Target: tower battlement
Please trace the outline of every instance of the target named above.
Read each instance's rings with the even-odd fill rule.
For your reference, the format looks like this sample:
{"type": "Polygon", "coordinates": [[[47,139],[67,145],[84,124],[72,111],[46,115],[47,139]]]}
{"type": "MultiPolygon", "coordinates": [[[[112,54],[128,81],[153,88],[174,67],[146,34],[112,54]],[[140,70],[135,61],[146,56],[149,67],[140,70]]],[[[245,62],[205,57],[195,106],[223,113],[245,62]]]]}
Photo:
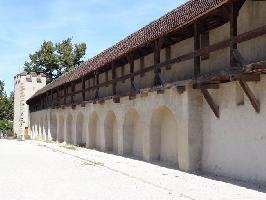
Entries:
{"type": "Polygon", "coordinates": [[[28,73],[24,71],[14,76],[14,122],[13,126],[14,132],[18,137],[23,137],[27,135],[28,133],[29,120],[28,114],[29,116],[29,108],[27,104],[26,105],[26,101],[40,89],[44,87],[46,84],[46,76],[43,74],[38,74],[34,72],[28,73]]]}

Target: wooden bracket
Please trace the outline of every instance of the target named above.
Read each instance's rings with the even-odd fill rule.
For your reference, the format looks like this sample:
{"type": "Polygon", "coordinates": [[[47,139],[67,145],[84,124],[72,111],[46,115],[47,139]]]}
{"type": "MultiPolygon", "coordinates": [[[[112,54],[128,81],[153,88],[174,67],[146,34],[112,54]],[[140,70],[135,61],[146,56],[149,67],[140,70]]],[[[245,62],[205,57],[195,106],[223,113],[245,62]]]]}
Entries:
{"type": "Polygon", "coordinates": [[[212,110],[217,118],[221,117],[220,116],[219,111],[219,106],[215,104],[214,100],[207,89],[203,89],[202,87],[201,91],[206,101],[209,105],[212,110]]]}
{"type": "Polygon", "coordinates": [[[133,100],[136,99],[136,95],[134,94],[133,94],[129,96],[129,100],[133,100]]]}
{"type": "Polygon", "coordinates": [[[186,88],[185,86],[176,86],[177,91],[179,94],[183,94],[185,92],[186,88]]]}
{"type": "Polygon", "coordinates": [[[76,105],[74,104],[72,104],[71,107],[72,109],[76,109],[76,105]]]}
{"type": "Polygon", "coordinates": [[[252,91],[251,90],[247,83],[243,81],[239,81],[239,83],[241,87],[249,99],[256,112],[259,113],[260,111],[260,104],[259,102],[252,91]]]}
{"type": "Polygon", "coordinates": [[[258,73],[254,73],[250,74],[243,74],[231,75],[230,80],[235,81],[253,82],[257,82],[261,80],[260,74],[258,73]]]}
{"type": "Polygon", "coordinates": [[[120,103],[120,97],[118,96],[114,96],[113,98],[113,102],[116,103],[120,103]]]}
{"type": "Polygon", "coordinates": [[[207,84],[195,84],[193,85],[193,89],[219,89],[219,83],[211,83],[207,84]]]}
{"type": "Polygon", "coordinates": [[[232,51],[232,55],[235,61],[239,66],[240,67],[243,69],[245,68],[246,62],[242,55],[240,53],[237,49],[233,49],[232,51]]]}
{"type": "Polygon", "coordinates": [[[165,92],[166,91],[162,88],[158,89],[157,90],[157,94],[164,94],[165,92]]]}
{"type": "Polygon", "coordinates": [[[100,105],[104,105],[105,101],[104,99],[99,99],[98,102],[100,105]]]}

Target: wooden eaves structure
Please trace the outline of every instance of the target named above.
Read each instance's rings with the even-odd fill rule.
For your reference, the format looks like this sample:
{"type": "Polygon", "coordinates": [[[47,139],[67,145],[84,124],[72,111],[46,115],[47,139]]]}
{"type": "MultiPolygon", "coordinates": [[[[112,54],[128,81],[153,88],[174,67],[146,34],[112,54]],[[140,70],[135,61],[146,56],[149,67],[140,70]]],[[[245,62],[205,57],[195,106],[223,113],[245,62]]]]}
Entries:
{"type": "Polygon", "coordinates": [[[237,29],[238,27],[237,22],[238,12],[246,0],[192,0],[129,36],[120,42],[91,59],[83,63],[77,68],[63,75],[39,91],[31,98],[27,102],[30,106],[30,111],[33,112],[43,109],[70,106],[74,109],[77,104],[85,105],[87,102],[103,104],[106,99],[112,98],[115,103],[120,103],[121,94],[117,94],[117,83],[129,79],[132,87],[128,93],[129,99],[134,99],[137,93],[144,94],[148,89],[142,88],[136,88],[135,81],[135,76],[141,76],[147,72],[154,71],[154,87],[148,90],[157,90],[158,93],[162,93],[164,89],[175,86],[181,92],[185,89],[185,85],[192,84],[194,89],[199,89],[216,116],[219,117],[219,109],[208,90],[220,88],[218,84],[233,81],[238,81],[243,90],[248,97],[256,112],[260,112],[260,106],[258,101],[246,82],[260,80],[260,73],[264,73],[266,66],[266,62],[262,61],[257,63],[246,63],[237,48],[238,44],[266,34],[266,26],[260,27],[254,30],[237,35],[237,29]],[[227,70],[222,70],[209,74],[201,74],[201,58],[215,51],[226,48],[230,48],[230,65],[227,70]],[[183,62],[192,59],[194,60],[194,76],[187,80],[178,81],[174,83],[167,83],[161,73],[162,68],[170,68],[172,64],[183,62]],[[210,45],[201,46],[200,38],[203,34],[228,22],[230,23],[230,39],[210,45]],[[170,58],[170,46],[181,41],[193,37],[194,37],[194,51],[174,58],[170,58]],[[141,67],[136,71],[134,67],[134,60],[141,58],[154,52],[154,65],[147,67],[141,67]],[[112,84],[112,96],[99,98],[101,88],[112,84]],[[117,76],[116,69],[124,67],[128,62],[130,66],[130,72],[121,76],[117,76]],[[102,83],[99,82],[99,75],[105,73],[112,70],[112,79],[108,80],[108,78],[102,83]],[[166,47],[166,61],[161,62],[160,57],[160,50],[166,47]],[[73,97],[77,94],[82,94],[82,101],[76,102],[73,97]],[[86,92],[94,91],[94,97],[90,99],[86,98],[86,92]],[[93,78],[93,85],[86,86],[85,81],[93,78]],[[75,90],[75,84],[81,84],[83,89],[75,90]],[[70,103],[65,102],[67,97],[71,97],[70,103]],[[64,99],[62,104],[59,99],[64,99]]]}

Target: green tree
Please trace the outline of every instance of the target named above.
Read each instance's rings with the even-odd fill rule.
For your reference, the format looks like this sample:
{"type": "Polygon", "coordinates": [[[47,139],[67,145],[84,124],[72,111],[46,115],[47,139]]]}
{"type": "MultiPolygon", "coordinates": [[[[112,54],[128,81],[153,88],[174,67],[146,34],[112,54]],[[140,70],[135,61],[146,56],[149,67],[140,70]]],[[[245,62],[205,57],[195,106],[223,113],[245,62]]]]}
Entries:
{"type": "Polygon", "coordinates": [[[14,105],[13,107],[14,99],[14,94],[15,93],[11,92],[10,97],[7,97],[4,87],[5,86],[4,82],[0,80],[0,132],[6,131],[10,133],[12,130],[12,125],[13,115],[14,105]]]}
{"type": "Polygon", "coordinates": [[[50,41],[44,41],[40,49],[33,54],[30,54],[29,57],[30,58],[29,62],[25,62],[25,71],[30,72],[43,73],[46,75],[48,83],[57,78],[64,73],[78,66],[82,62],[83,62],[82,58],[83,58],[86,52],[86,44],[84,43],[76,44],[73,46],[71,37],[59,43],[54,44],[50,41]]]}
{"type": "Polygon", "coordinates": [[[6,119],[7,120],[13,120],[13,103],[5,96],[0,96],[0,120],[6,119]]]}
{"type": "Polygon", "coordinates": [[[9,100],[13,105],[14,103],[14,92],[12,90],[10,93],[9,100]]]}
{"type": "Polygon", "coordinates": [[[0,134],[1,132],[5,132],[9,135],[7,136],[12,136],[13,134],[12,132],[13,128],[13,123],[11,121],[5,120],[0,120],[0,134]]]}
{"type": "Polygon", "coordinates": [[[6,95],[4,90],[4,86],[5,86],[4,82],[0,80],[0,96],[5,96],[6,95]]]}

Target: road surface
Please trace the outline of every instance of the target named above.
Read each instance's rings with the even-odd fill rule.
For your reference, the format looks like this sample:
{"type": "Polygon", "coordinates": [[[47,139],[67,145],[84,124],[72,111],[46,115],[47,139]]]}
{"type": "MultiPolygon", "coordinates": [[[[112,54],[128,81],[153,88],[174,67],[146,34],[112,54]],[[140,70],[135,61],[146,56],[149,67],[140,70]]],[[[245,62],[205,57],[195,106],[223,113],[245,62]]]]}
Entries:
{"type": "Polygon", "coordinates": [[[0,140],[0,200],[58,200],[62,199],[67,200],[121,200],[150,200],[178,199],[183,200],[231,199],[239,199],[243,200],[247,199],[266,200],[266,193],[260,192],[258,188],[247,183],[236,182],[232,184],[179,171],[148,163],[141,161],[81,148],[67,148],[62,144],[31,141],[0,140]],[[246,189],[250,187],[253,189],[246,189]]]}

